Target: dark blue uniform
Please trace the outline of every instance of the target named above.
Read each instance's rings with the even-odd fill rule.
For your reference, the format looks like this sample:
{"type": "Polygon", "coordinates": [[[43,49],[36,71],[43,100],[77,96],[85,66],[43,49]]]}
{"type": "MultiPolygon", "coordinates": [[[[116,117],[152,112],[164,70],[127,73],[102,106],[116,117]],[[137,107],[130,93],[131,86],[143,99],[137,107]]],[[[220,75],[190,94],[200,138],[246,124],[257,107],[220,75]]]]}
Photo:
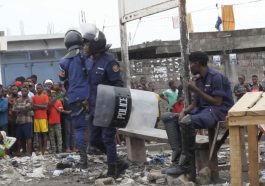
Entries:
{"type": "Polygon", "coordinates": [[[230,83],[227,77],[222,74],[214,69],[208,68],[208,70],[207,74],[204,78],[200,78],[196,80],[196,84],[199,89],[203,91],[207,94],[211,96],[218,96],[223,98],[223,101],[221,105],[217,106],[215,106],[204,100],[202,96],[199,96],[195,95],[194,98],[196,100],[198,108],[194,109],[193,111],[189,113],[191,116],[192,123],[194,124],[196,128],[211,128],[215,127],[218,121],[226,120],[225,119],[228,111],[232,106],[234,104],[230,83]]]}
{"type": "Polygon", "coordinates": [[[98,127],[93,125],[93,119],[95,110],[95,106],[97,97],[97,86],[100,84],[115,86],[122,87],[123,85],[122,77],[121,77],[119,65],[115,59],[111,55],[106,53],[101,54],[93,58],[93,63],[92,68],[90,72],[90,99],[89,97],[91,118],[90,125],[90,145],[99,149],[106,152],[107,156],[107,160],[108,164],[112,164],[116,163],[117,159],[117,151],[115,141],[116,128],[106,127],[98,127]]]}
{"type": "Polygon", "coordinates": [[[61,81],[68,79],[69,87],[67,91],[70,107],[72,111],[71,115],[73,124],[75,129],[75,138],[77,148],[81,151],[85,152],[86,148],[88,133],[88,114],[83,108],[81,102],[85,100],[88,100],[89,96],[89,77],[84,71],[84,67],[88,70],[92,67],[92,62],[89,58],[87,59],[79,54],[72,58],[65,58],[61,59],[60,64],[60,71],[65,74],[60,76],[61,81]],[[83,63],[80,61],[83,60],[83,63]]]}

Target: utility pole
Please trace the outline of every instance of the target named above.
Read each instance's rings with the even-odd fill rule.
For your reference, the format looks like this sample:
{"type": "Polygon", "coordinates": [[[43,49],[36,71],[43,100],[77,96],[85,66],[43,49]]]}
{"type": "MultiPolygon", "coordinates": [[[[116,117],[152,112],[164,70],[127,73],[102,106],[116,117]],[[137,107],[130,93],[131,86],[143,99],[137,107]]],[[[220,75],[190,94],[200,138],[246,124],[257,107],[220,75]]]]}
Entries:
{"type": "Polygon", "coordinates": [[[181,58],[182,58],[180,67],[181,67],[181,79],[183,84],[183,88],[184,92],[185,100],[186,105],[189,105],[191,101],[190,94],[188,88],[187,83],[190,79],[189,71],[188,50],[188,35],[186,17],[186,0],[179,0],[179,12],[180,30],[180,36],[181,54],[181,58]]]}
{"type": "Polygon", "coordinates": [[[120,0],[119,3],[120,27],[120,31],[121,47],[121,54],[122,66],[124,70],[123,71],[123,77],[125,84],[127,88],[130,88],[131,83],[130,67],[129,54],[128,49],[127,32],[126,23],[122,23],[121,20],[125,10],[123,1],[120,0]]]}

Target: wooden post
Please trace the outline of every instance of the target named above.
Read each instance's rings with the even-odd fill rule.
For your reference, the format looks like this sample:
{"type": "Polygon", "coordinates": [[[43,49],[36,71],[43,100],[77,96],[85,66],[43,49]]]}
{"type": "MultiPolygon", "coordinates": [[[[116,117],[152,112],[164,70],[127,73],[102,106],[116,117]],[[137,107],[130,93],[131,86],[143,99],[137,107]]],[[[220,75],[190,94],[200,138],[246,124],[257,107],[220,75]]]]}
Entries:
{"type": "Polygon", "coordinates": [[[127,136],[124,138],[126,139],[127,155],[129,160],[133,162],[142,163],[146,162],[146,153],[145,140],[136,138],[132,138],[127,136]]]}
{"type": "MultiPolygon", "coordinates": [[[[213,181],[218,181],[219,178],[218,163],[217,151],[215,150],[214,149],[213,154],[212,160],[209,161],[209,167],[212,172],[211,175],[213,181]]],[[[216,130],[218,129],[210,128],[208,129],[209,143],[209,152],[210,154],[211,147],[213,143],[215,134],[215,130],[216,130]]],[[[207,156],[208,159],[209,155],[209,153],[207,156]]]]}
{"type": "Polygon", "coordinates": [[[188,82],[190,78],[189,73],[189,69],[188,50],[188,34],[187,30],[186,13],[186,0],[179,0],[179,7],[180,33],[180,37],[181,53],[182,61],[180,65],[181,75],[183,82],[183,88],[184,92],[185,100],[186,105],[190,105],[191,100],[190,98],[190,94],[188,90],[187,83],[188,82]]]}
{"type": "Polygon", "coordinates": [[[246,128],[244,127],[240,127],[241,144],[242,160],[242,171],[244,172],[248,172],[248,164],[247,160],[246,147],[246,140],[245,135],[246,131],[245,133],[246,129],[245,131],[246,128]]]}
{"type": "Polygon", "coordinates": [[[243,185],[242,178],[242,162],[241,153],[242,155],[241,148],[241,142],[240,131],[240,127],[238,126],[234,126],[236,127],[229,127],[229,132],[230,140],[229,138],[230,148],[230,160],[231,164],[230,166],[231,184],[233,186],[241,186],[243,185]]]}
{"type": "Polygon", "coordinates": [[[248,141],[249,159],[249,175],[250,185],[259,185],[259,168],[258,153],[258,149],[257,130],[257,126],[253,125],[255,126],[248,126],[248,141]]]}
{"type": "Polygon", "coordinates": [[[120,30],[121,48],[121,56],[123,71],[124,76],[123,74],[125,84],[127,88],[130,88],[131,83],[130,82],[130,69],[129,54],[128,49],[127,34],[126,23],[122,23],[121,19],[123,18],[120,16],[124,15],[124,5],[122,0],[119,0],[119,14],[120,30]]]}

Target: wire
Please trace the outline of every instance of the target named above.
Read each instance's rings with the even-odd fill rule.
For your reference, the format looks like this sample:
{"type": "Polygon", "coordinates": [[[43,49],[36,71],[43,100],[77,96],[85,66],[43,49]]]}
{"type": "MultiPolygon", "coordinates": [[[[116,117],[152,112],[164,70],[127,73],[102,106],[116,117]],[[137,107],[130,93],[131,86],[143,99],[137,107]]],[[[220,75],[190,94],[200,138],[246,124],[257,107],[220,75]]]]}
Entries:
{"type": "Polygon", "coordinates": [[[138,22],[132,39],[131,45],[133,45],[133,44],[136,34],[137,31],[140,23],[141,21],[141,17],[138,22]]]}
{"type": "MultiPolygon", "coordinates": [[[[143,21],[142,19],[141,22],[147,22],[157,20],[167,19],[171,19],[172,16],[177,16],[177,14],[175,13],[173,14],[161,15],[149,17],[145,17],[143,21]]],[[[201,12],[205,11],[212,10],[216,9],[216,5],[215,7],[211,6],[206,6],[208,7],[204,7],[204,8],[191,11],[188,13],[194,13],[201,12]]],[[[240,3],[235,3],[230,5],[236,6],[239,6],[252,3],[256,3],[260,2],[265,1],[265,0],[253,0],[249,1],[240,3]]],[[[117,27],[120,25],[107,25],[109,26],[104,26],[107,27],[117,27]]],[[[138,29],[139,23],[138,21],[138,24],[136,30],[138,29]]],[[[220,8],[222,7],[218,7],[218,9],[220,8]]]]}

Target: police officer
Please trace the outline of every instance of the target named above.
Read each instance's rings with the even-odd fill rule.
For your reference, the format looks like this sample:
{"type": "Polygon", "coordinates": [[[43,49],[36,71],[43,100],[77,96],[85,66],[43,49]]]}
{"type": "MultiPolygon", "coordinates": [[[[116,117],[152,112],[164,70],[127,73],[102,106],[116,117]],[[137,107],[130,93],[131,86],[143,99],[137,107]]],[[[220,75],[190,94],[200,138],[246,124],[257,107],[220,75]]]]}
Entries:
{"type": "Polygon", "coordinates": [[[86,150],[88,142],[88,106],[89,90],[88,75],[89,69],[92,65],[92,61],[88,58],[81,54],[81,50],[83,46],[83,42],[82,35],[78,31],[74,30],[69,30],[65,35],[64,42],[67,49],[67,53],[60,61],[60,70],[59,74],[60,80],[68,82],[68,87],[67,92],[69,103],[71,110],[71,116],[75,131],[75,137],[76,145],[79,151],[80,155],[80,160],[79,165],[81,169],[87,168],[87,157],[86,150]]]}
{"type": "Polygon", "coordinates": [[[199,75],[199,78],[194,81],[187,82],[188,88],[194,93],[194,98],[191,104],[178,115],[174,113],[166,113],[162,116],[170,143],[173,151],[172,158],[173,165],[165,171],[167,174],[171,175],[190,174],[193,181],[194,181],[196,176],[195,161],[195,139],[196,133],[195,129],[208,128],[214,128],[218,121],[224,120],[228,111],[232,106],[234,102],[233,101],[232,92],[228,78],[219,72],[207,66],[208,58],[207,54],[199,51],[191,53],[189,57],[191,73],[194,75],[199,75]]]}
{"type": "Polygon", "coordinates": [[[84,42],[84,52],[92,57],[93,63],[90,73],[90,96],[89,100],[90,104],[90,146],[95,149],[98,149],[107,154],[107,159],[108,169],[107,176],[118,177],[129,165],[123,161],[122,161],[117,158],[117,151],[115,142],[116,128],[108,127],[99,127],[93,125],[93,121],[97,96],[97,88],[99,84],[121,87],[123,86],[122,78],[120,72],[120,67],[118,63],[111,54],[106,53],[111,46],[106,44],[106,39],[104,33],[96,29],[97,30],[85,32],[83,36],[84,42]]]}

